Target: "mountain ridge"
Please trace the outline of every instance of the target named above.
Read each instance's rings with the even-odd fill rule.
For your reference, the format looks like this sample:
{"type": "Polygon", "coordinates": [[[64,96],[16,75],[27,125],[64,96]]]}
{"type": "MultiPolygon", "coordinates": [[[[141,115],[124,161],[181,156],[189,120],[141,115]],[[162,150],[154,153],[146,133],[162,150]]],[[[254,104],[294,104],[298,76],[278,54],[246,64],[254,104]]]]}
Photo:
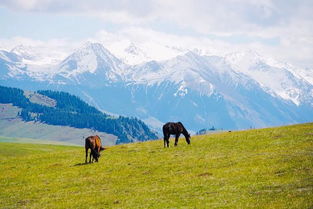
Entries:
{"type": "Polygon", "coordinates": [[[98,43],[87,43],[63,60],[52,73],[47,72],[39,74],[26,68],[17,76],[0,76],[0,83],[8,85],[26,85],[36,89],[58,89],[70,92],[83,98],[88,102],[107,112],[138,117],[143,120],[152,119],[156,125],[173,120],[185,122],[191,129],[196,130],[214,125],[221,128],[240,129],[251,127],[265,127],[273,125],[281,125],[311,121],[313,117],[309,112],[313,112],[313,85],[303,76],[294,69],[288,69],[286,65],[272,64],[256,53],[248,52],[227,55],[223,57],[202,55],[193,50],[168,60],[158,61],[151,61],[135,65],[128,65],[108,51],[104,46],[98,43]],[[110,98],[107,102],[104,98],[110,98]],[[190,114],[183,112],[188,110],[190,114]],[[49,81],[49,85],[44,83],[49,81]]]}

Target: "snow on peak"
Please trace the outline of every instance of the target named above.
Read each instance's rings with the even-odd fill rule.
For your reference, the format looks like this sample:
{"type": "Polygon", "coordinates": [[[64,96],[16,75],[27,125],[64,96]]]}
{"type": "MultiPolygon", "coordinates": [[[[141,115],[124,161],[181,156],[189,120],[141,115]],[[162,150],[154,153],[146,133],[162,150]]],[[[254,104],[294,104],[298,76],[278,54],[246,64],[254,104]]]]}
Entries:
{"type": "Polygon", "coordinates": [[[128,54],[138,55],[142,53],[142,49],[141,51],[137,46],[133,45],[135,44],[131,42],[129,46],[125,49],[125,52],[130,53],[128,54]]]}
{"type": "Polygon", "coordinates": [[[10,53],[6,51],[2,50],[0,50],[0,59],[2,59],[6,61],[7,62],[19,62],[21,61],[19,56],[13,53],[10,53]]]}
{"type": "MultiPolygon", "coordinates": [[[[312,97],[313,87],[313,69],[298,69],[286,63],[281,63],[275,60],[263,57],[253,50],[249,50],[231,53],[224,56],[209,56],[201,50],[194,49],[190,50],[161,45],[152,45],[136,44],[132,42],[122,42],[118,45],[112,45],[106,44],[106,47],[99,43],[87,42],[62,61],[56,67],[50,64],[48,68],[44,68],[37,63],[49,63],[42,60],[41,49],[20,45],[12,49],[11,52],[0,51],[0,58],[10,62],[18,62],[27,64],[27,70],[35,77],[41,73],[44,77],[44,72],[52,74],[59,74],[64,77],[74,77],[79,80],[78,75],[86,73],[92,74],[102,79],[104,78],[113,82],[119,79],[132,83],[137,83],[149,85],[159,84],[163,82],[171,82],[178,86],[176,96],[182,96],[188,94],[190,89],[205,95],[210,95],[217,91],[227,91],[238,85],[247,85],[254,83],[273,96],[289,100],[298,105],[307,100],[313,101],[312,97]],[[114,55],[110,52],[114,50],[114,55]]],[[[44,54],[47,58],[48,53],[44,54]]]]}
{"type": "Polygon", "coordinates": [[[112,54],[100,43],[92,42],[87,41],[89,42],[84,43],[80,48],[76,50],[76,52],[83,51],[90,51],[98,55],[100,55],[104,53],[108,54],[112,54]]]}
{"type": "Polygon", "coordinates": [[[29,46],[19,45],[15,47],[10,51],[10,52],[14,53],[20,56],[24,59],[31,60],[35,59],[37,57],[34,54],[34,48],[29,46]]]}
{"type": "Polygon", "coordinates": [[[244,74],[259,83],[260,86],[267,92],[274,96],[279,96],[285,100],[289,100],[298,105],[303,101],[308,93],[312,87],[309,83],[305,81],[293,71],[291,66],[285,63],[280,63],[276,60],[263,58],[257,53],[253,51],[249,50],[249,51],[240,52],[229,54],[224,58],[230,65],[236,71],[244,74]]]}
{"type": "Polygon", "coordinates": [[[19,45],[15,46],[17,47],[12,48],[10,52],[15,54],[19,56],[25,64],[32,66],[35,66],[35,68],[42,68],[44,72],[45,71],[47,70],[44,66],[51,65],[55,65],[61,61],[66,55],[66,52],[65,52],[61,50],[56,47],[54,48],[49,47],[51,46],[37,46],[19,45]]]}
{"type": "Polygon", "coordinates": [[[93,54],[98,57],[105,60],[117,60],[117,58],[108,50],[101,44],[99,43],[90,42],[86,42],[83,46],[74,52],[77,56],[82,56],[86,54],[93,54]]]}
{"type": "Polygon", "coordinates": [[[258,64],[262,62],[263,62],[264,58],[263,58],[256,52],[252,50],[247,50],[245,51],[235,52],[228,54],[225,56],[225,60],[231,64],[231,66],[238,70],[240,69],[240,71],[249,71],[250,67],[258,64]]]}
{"type": "Polygon", "coordinates": [[[99,43],[95,43],[87,42],[82,47],[78,49],[64,60],[61,64],[61,71],[75,71],[75,73],[80,73],[90,71],[88,72],[94,73],[98,67],[99,62],[104,61],[111,62],[117,60],[111,53],[100,44],[99,43]]]}
{"type": "Polygon", "coordinates": [[[128,64],[132,64],[130,65],[142,63],[148,61],[152,59],[141,49],[132,42],[124,49],[122,57],[123,61],[127,63],[128,64]]]}
{"type": "Polygon", "coordinates": [[[58,71],[65,77],[69,78],[70,77],[74,77],[77,81],[79,80],[77,76],[79,76],[85,73],[90,73],[96,75],[100,78],[107,79],[112,81],[117,80],[124,74],[125,67],[123,63],[106,49],[103,45],[99,43],[95,43],[87,42],[82,47],[78,49],[64,60],[61,63],[58,67],[58,71]]]}

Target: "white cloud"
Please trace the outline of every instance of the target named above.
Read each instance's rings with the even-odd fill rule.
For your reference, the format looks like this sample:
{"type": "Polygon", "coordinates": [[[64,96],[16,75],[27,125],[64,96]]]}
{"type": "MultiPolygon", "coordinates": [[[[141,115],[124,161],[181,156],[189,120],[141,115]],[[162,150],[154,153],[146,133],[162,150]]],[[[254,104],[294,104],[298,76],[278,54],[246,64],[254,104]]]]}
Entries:
{"type": "Polygon", "coordinates": [[[181,52],[197,49],[208,55],[224,55],[235,51],[254,50],[261,54],[264,57],[277,59],[282,62],[287,62],[302,67],[313,67],[312,59],[313,49],[312,37],[308,36],[300,38],[290,36],[285,38],[281,38],[280,44],[269,45],[271,44],[264,44],[257,41],[246,42],[240,43],[224,41],[223,39],[213,39],[203,36],[174,35],[145,28],[131,27],[113,33],[103,30],[97,33],[95,37],[94,37],[89,40],[103,43],[108,48],[117,54],[121,53],[125,46],[126,46],[132,42],[146,50],[150,57],[160,60],[175,56],[181,52]],[[161,47],[159,46],[167,46],[167,48],[161,47]]]}
{"type": "MultiPolygon", "coordinates": [[[[313,67],[313,1],[309,0],[296,1],[292,0],[222,0],[218,1],[212,0],[135,0],[118,0],[114,1],[104,0],[92,0],[88,1],[82,0],[1,0],[0,5],[16,11],[22,11],[70,15],[77,14],[98,17],[104,21],[113,24],[120,24],[120,28],[111,34],[113,38],[127,39],[147,46],[157,43],[193,48],[206,48],[210,52],[222,53],[229,50],[239,50],[249,48],[284,61],[288,61],[303,66],[313,67]],[[273,44],[270,40],[277,40],[273,44]]],[[[100,31],[93,39],[104,41],[100,31]]],[[[111,35],[106,34],[107,39],[111,35]]]]}
{"type": "Polygon", "coordinates": [[[298,24],[303,24],[311,35],[313,31],[306,26],[312,25],[312,20],[313,16],[312,12],[313,4],[310,0],[295,1],[289,0],[252,0],[248,1],[244,0],[222,0],[218,1],[212,0],[178,0],[174,1],[162,0],[138,0],[134,1],[130,0],[119,0],[114,1],[104,0],[92,0],[88,1],[82,0],[27,0],[2,0],[0,5],[16,10],[34,12],[58,13],[67,14],[76,14],[102,17],[104,21],[109,21],[115,23],[126,23],[132,25],[148,26],[158,22],[170,22],[178,26],[194,30],[200,33],[206,34],[229,35],[240,34],[270,37],[284,34],[278,33],[272,33],[275,28],[282,29],[290,27],[294,29],[298,28],[298,24]]]}

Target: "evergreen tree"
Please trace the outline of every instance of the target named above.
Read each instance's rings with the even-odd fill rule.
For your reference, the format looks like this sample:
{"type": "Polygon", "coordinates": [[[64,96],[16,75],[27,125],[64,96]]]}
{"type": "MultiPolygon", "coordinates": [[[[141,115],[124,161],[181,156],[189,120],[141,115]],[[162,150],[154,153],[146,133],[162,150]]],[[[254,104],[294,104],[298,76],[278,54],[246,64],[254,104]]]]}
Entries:
{"type": "Polygon", "coordinates": [[[76,96],[64,92],[52,91],[48,90],[44,91],[37,91],[38,94],[44,95],[56,101],[56,107],[51,107],[33,103],[29,101],[29,99],[24,96],[24,91],[19,89],[0,86],[0,103],[11,103],[15,106],[22,108],[22,109],[19,115],[24,121],[37,121],[48,124],[54,125],[69,126],[77,128],[87,128],[116,135],[119,139],[117,143],[126,143],[133,142],[134,137],[135,138],[142,141],[150,139],[156,139],[157,137],[144,123],[136,118],[132,118],[122,117],[114,118],[100,111],[86,103],[76,96]]]}

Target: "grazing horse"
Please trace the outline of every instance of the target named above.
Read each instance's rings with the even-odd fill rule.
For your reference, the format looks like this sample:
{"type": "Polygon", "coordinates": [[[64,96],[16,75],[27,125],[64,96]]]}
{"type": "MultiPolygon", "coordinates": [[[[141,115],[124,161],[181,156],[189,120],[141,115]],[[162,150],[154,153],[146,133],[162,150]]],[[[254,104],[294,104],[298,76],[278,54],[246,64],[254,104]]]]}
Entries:
{"type": "Polygon", "coordinates": [[[101,140],[99,136],[97,135],[95,136],[90,136],[85,139],[85,146],[86,156],[85,163],[87,163],[88,151],[89,148],[91,150],[89,159],[89,163],[91,163],[95,160],[97,163],[100,156],[100,151],[104,150],[105,149],[101,144],[101,140]],[[92,155],[93,159],[91,161],[91,157],[92,155]]]}
{"type": "Polygon", "coordinates": [[[167,122],[163,127],[164,143],[164,147],[169,147],[169,139],[171,134],[175,135],[175,146],[177,146],[178,140],[181,133],[185,136],[186,140],[187,143],[190,144],[190,139],[191,139],[190,135],[181,122],[173,123],[175,122],[167,122]]]}

